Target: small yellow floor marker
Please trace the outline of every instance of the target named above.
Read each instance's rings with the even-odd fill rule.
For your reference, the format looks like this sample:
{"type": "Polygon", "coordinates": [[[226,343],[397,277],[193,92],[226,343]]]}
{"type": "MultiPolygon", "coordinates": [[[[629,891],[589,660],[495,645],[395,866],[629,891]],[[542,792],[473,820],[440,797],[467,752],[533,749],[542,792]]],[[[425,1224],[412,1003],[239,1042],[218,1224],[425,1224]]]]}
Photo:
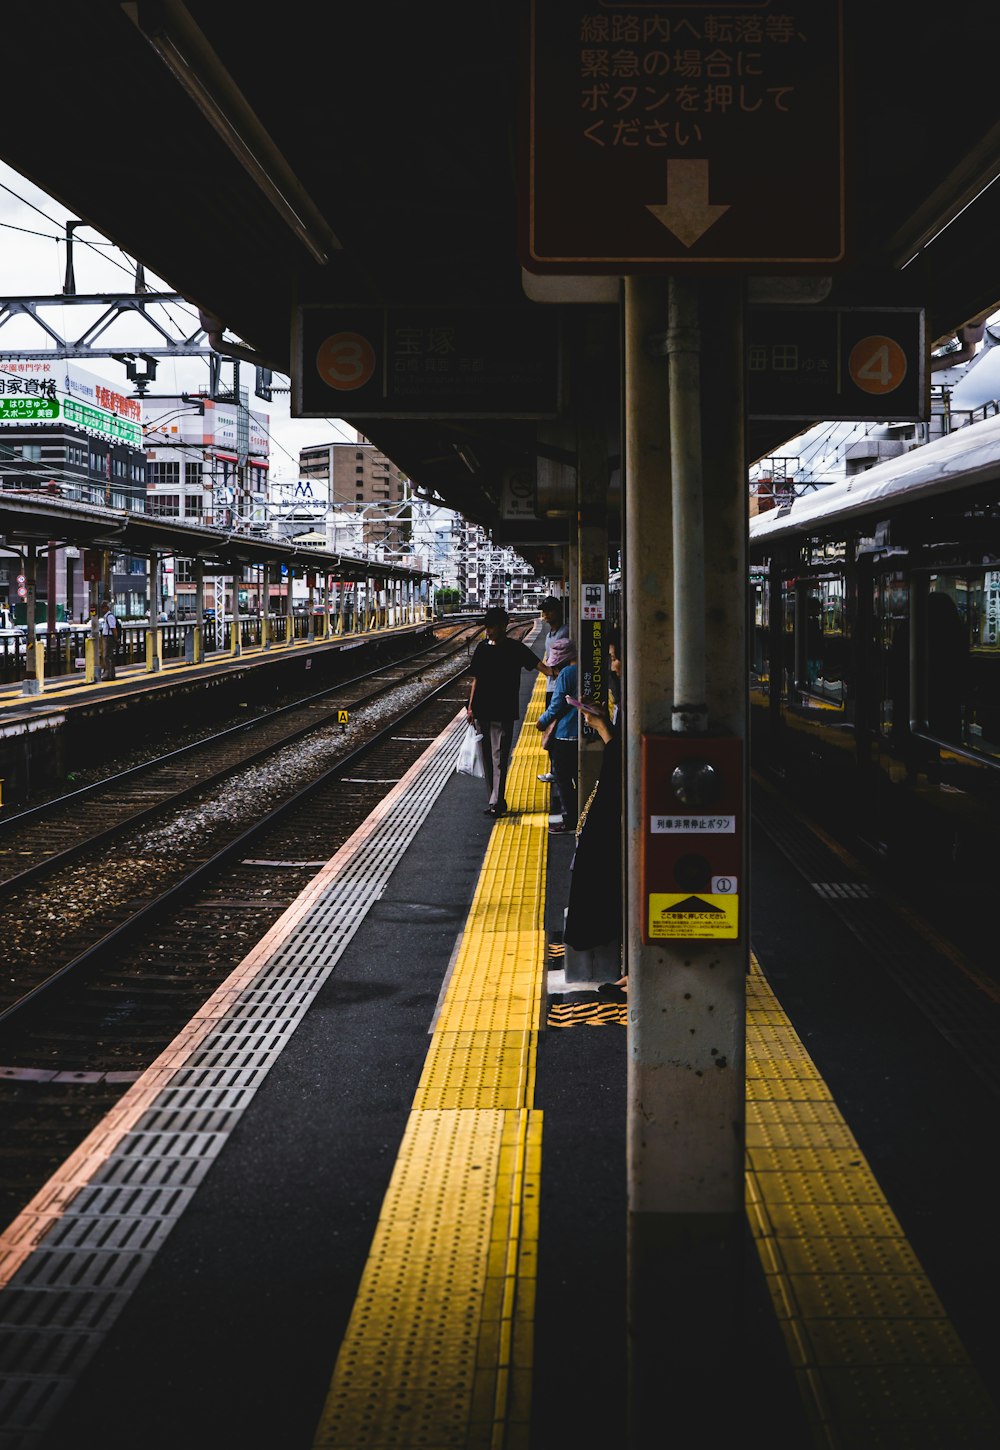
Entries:
{"type": "Polygon", "coordinates": [[[543,707],[544,681],[539,678],[511,760],[506,793],[512,810],[494,825],[476,893],[467,920],[314,1442],[314,1450],[384,1447],[471,1450],[527,1450],[530,1418],[542,1115],[533,1108],[535,1065],[547,960],[544,913],[548,826],[546,787],[536,779],[546,762],[534,724],[543,707]]]}
{"type": "Polygon", "coordinates": [[[832,1097],[769,987],[754,958],[747,987],[747,1211],[772,1298],[818,1445],[834,1450],[987,1450],[1000,1445],[1000,1418],[832,1097]]]}

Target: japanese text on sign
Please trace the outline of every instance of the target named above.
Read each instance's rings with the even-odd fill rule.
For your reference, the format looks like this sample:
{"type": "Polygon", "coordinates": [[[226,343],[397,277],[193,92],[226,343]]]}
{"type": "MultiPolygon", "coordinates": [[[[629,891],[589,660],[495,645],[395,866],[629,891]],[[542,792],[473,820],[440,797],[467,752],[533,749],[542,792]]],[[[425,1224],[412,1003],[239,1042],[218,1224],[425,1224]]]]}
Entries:
{"type": "Polygon", "coordinates": [[[695,816],[655,816],[651,818],[650,828],[653,833],[683,832],[688,833],[720,833],[731,834],[735,832],[735,817],[730,815],[709,816],[704,814],[695,816]]]}
{"type": "Polygon", "coordinates": [[[591,14],[581,16],[579,40],[580,128],[587,141],[597,146],[648,147],[678,150],[703,141],[702,117],[769,110],[785,113],[793,110],[796,87],[794,75],[788,74],[788,55],[806,39],[794,15],[705,15],[701,17],[629,14],[591,14]]]}

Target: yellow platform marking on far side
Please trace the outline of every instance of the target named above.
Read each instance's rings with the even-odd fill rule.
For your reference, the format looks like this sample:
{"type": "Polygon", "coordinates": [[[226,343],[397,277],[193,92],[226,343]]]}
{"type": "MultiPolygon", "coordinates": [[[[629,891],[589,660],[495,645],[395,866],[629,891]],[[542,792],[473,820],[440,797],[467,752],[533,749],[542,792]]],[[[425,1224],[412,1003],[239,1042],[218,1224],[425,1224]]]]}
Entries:
{"type": "Polygon", "coordinates": [[[543,681],[539,677],[511,762],[506,791],[511,813],[496,821],[370,1250],[314,1441],[314,1450],[346,1450],[350,1447],[453,1447],[457,1450],[520,1450],[527,1446],[530,1414],[542,1115],[533,1108],[535,1064],[547,958],[544,923],[548,820],[546,787],[536,779],[546,760],[534,725],[543,705],[543,681]]]}
{"type": "Polygon", "coordinates": [[[857,1450],[860,1446],[947,1450],[1000,1445],[1000,1417],[821,1076],[782,1011],[754,957],[747,986],[746,1209],[778,1319],[818,1445],[834,1450],[857,1450]]]}

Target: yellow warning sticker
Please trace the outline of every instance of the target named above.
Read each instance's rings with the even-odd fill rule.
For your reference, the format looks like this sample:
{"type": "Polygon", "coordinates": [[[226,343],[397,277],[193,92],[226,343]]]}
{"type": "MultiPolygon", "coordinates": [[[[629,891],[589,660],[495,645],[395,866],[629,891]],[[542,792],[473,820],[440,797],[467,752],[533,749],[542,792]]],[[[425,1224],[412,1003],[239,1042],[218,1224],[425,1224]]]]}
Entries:
{"type": "Polygon", "coordinates": [[[337,713],[337,723],[340,725],[347,725],[349,722],[349,712],[345,709],[339,709],[337,713]]]}
{"type": "Polygon", "coordinates": [[[734,938],[738,936],[738,896],[731,894],[656,893],[649,896],[649,938],[685,938],[689,939],[734,938]]]}

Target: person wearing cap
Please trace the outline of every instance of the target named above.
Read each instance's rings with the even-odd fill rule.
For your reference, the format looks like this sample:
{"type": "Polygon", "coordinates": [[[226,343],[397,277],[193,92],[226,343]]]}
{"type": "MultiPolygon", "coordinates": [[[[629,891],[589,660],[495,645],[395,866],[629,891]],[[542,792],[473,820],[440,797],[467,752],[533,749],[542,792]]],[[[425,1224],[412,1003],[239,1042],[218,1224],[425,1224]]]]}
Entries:
{"type": "Polygon", "coordinates": [[[568,697],[575,697],[577,688],[577,650],[574,642],[568,638],[552,642],[549,652],[557,669],[550,703],[537,721],[537,728],[544,731],[551,723],[556,722],[550,745],[551,759],[561,802],[562,820],[549,827],[551,835],[576,831],[578,788],[577,781],[578,759],[578,715],[575,707],[568,702],[568,697]]]}
{"type": "Polygon", "coordinates": [[[481,752],[489,798],[484,814],[502,817],[508,809],[505,793],[507,773],[515,722],[520,716],[520,675],[522,670],[539,670],[548,677],[556,672],[522,642],[507,636],[509,616],[503,608],[495,607],[487,610],[484,617],[486,638],[475,647],[470,664],[471,684],[467,715],[481,736],[481,752]]]}

